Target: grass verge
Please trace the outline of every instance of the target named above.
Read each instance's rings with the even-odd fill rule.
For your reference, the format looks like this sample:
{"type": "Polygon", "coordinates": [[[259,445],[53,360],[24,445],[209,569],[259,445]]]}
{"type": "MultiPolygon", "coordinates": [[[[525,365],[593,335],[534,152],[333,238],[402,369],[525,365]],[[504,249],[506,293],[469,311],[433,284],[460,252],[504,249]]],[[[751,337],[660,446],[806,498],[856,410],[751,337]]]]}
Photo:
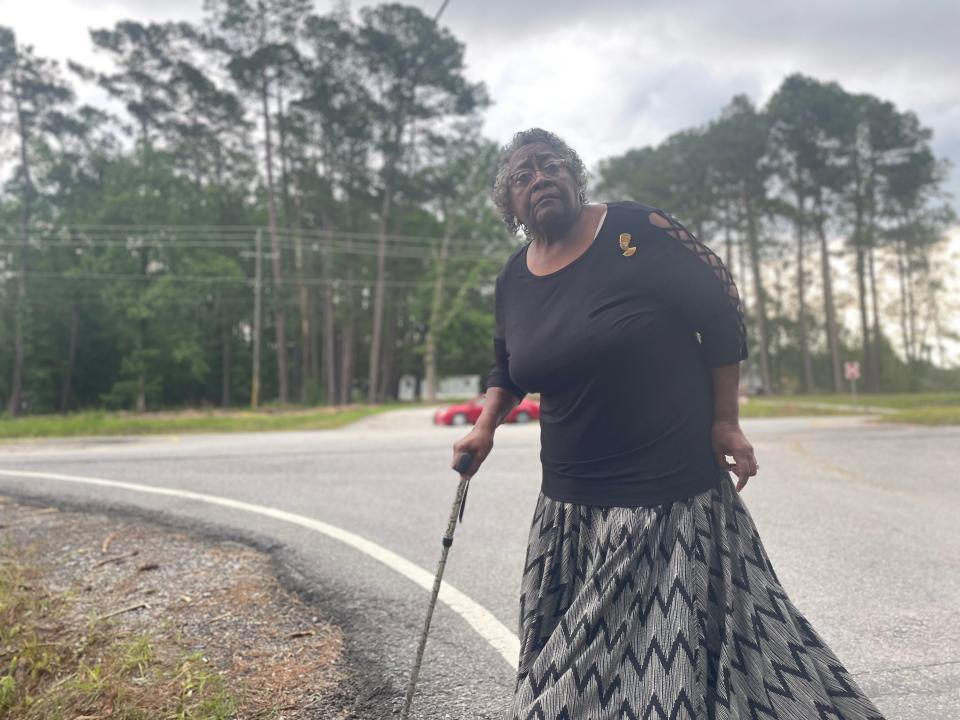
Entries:
{"type": "Polygon", "coordinates": [[[811,407],[785,398],[783,399],[751,399],[740,405],[740,415],[744,418],[764,418],[810,416],[826,416],[847,415],[851,413],[840,408],[834,409],[819,407],[811,407]]]}
{"type": "Polygon", "coordinates": [[[147,413],[142,414],[98,411],[55,415],[30,416],[21,418],[0,417],[0,441],[30,438],[202,433],[207,432],[246,432],[335,429],[372,415],[403,406],[386,404],[382,405],[360,405],[335,408],[290,409],[254,411],[191,411],[147,413]]]}
{"type": "MultiPolygon", "coordinates": [[[[100,411],[18,418],[0,417],[0,441],[37,438],[238,432],[312,430],[340,428],[363,418],[399,408],[416,407],[416,403],[395,403],[379,405],[360,405],[332,408],[269,408],[258,411],[202,411],[192,410],[138,414],[100,411]]],[[[753,397],[741,406],[741,416],[747,418],[847,415],[887,410],[878,420],[929,425],[945,425],[960,424],[960,392],[936,393],[860,394],[855,400],[849,394],[753,397]]]]}
{"type": "MultiPolygon", "coordinates": [[[[858,394],[855,399],[849,394],[810,395],[792,399],[819,404],[862,405],[868,408],[876,407],[901,410],[931,407],[960,407],[960,392],[940,392],[938,393],[920,393],[858,394]]],[[[773,396],[777,399],[786,400],[783,396],[773,396]]]]}
{"type": "Polygon", "coordinates": [[[906,409],[877,418],[883,422],[916,424],[933,426],[948,425],[960,425],[960,407],[945,407],[931,406],[906,409]]]}
{"type": "Polygon", "coordinates": [[[37,571],[14,560],[9,552],[0,552],[0,718],[23,720],[70,720],[104,718],[115,720],[151,720],[158,717],[179,720],[226,720],[236,715],[239,699],[227,685],[223,677],[210,669],[201,653],[183,651],[172,642],[162,643],[149,634],[127,635],[108,619],[91,618],[80,628],[70,620],[70,593],[50,593],[43,588],[37,571]]]}
{"type": "Polygon", "coordinates": [[[830,395],[781,396],[753,397],[741,405],[741,416],[746,418],[868,414],[874,414],[876,421],[928,425],[960,425],[960,392],[942,392],[938,393],[863,394],[854,398],[848,394],[830,395]]]}

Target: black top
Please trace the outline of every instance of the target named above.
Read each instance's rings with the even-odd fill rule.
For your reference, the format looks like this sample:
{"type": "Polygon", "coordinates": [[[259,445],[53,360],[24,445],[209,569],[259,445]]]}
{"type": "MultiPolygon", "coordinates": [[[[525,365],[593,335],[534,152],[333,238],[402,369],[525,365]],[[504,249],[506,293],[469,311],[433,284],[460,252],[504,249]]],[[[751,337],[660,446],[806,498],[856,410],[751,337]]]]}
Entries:
{"type": "Polygon", "coordinates": [[[495,364],[486,385],[504,388],[520,399],[528,392],[540,392],[542,492],[558,501],[604,506],[645,506],[686,498],[710,488],[728,475],[716,465],[711,448],[712,388],[709,368],[735,363],[747,357],[745,333],[736,286],[720,259],[668,215],[634,202],[609,203],[607,214],[596,238],[583,254],[556,272],[537,277],[527,269],[525,244],[508,259],[496,280],[495,364]],[[671,221],[671,230],[651,225],[649,213],[656,212],[671,221]]]}

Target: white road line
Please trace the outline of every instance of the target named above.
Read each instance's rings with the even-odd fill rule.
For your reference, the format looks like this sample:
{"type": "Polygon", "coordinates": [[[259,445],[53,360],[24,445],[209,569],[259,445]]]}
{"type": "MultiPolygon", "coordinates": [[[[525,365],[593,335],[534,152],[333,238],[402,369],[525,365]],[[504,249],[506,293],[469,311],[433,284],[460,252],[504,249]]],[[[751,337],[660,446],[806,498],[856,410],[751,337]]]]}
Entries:
{"type": "MultiPolygon", "coordinates": [[[[0,476],[43,479],[113,488],[135,492],[194,500],[260,515],[310,529],[346,544],[384,564],[429,592],[433,588],[434,575],[403,557],[365,538],[333,525],[304,516],[277,509],[227,498],[184,490],[102,479],[53,473],[0,469],[0,476]]],[[[520,645],[518,637],[485,608],[461,591],[444,581],[438,599],[460,616],[488,643],[498,652],[511,667],[516,667],[519,657],[520,645]]]]}

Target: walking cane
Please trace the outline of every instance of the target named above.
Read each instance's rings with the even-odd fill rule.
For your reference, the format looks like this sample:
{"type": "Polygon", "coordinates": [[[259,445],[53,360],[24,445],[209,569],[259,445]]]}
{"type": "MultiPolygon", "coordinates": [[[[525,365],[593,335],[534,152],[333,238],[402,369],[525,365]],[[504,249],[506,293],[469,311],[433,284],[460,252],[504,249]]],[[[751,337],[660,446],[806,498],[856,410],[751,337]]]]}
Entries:
{"type": "Polygon", "coordinates": [[[419,674],[432,617],[439,591],[448,553],[453,541],[453,537],[458,520],[462,520],[468,486],[470,477],[465,474],[469,471],[473,464],[473,457],[468,453],[461,453],[458,458],[454,468],[461,475],[446,532],[442,540],[442,552],[434,582],[425,622],[420,639],[413,669],[407,686],[405,699],[401,714],[401,720],[408,720],[409,713],[419,674]]]}

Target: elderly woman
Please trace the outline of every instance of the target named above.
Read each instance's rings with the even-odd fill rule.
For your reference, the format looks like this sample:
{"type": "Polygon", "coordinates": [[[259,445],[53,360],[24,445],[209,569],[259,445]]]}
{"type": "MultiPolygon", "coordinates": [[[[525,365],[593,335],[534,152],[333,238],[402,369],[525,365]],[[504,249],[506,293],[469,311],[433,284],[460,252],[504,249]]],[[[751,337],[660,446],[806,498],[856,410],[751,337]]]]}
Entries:
{"type": "Polygon", "coordinates": [[[495,428],[527,392],[541,393],[542,484],[529,537],[520,600],[521,655],[510,719],[700,718],[865,719],[882,717],[781,588],[739,492],[759,470],[754,452],[738,423],[739,362],[747,356],[746,339],[737,288],[720,259],[666,213],[633,202],[586,203],[584,166],[575,152],[553,134],[536,128],[518,133],[502,152],[493,193],[509,229],[523,229],[529,241],[508,259],[496,281],[495,365],[488,378],[487,403],[473,430],[454,445],[454,458],[467,451],[476,458],[469,474],[475,474],[492,449],[495,428]],[[728,470],[737,476],[735,493],[728,470]]]}

